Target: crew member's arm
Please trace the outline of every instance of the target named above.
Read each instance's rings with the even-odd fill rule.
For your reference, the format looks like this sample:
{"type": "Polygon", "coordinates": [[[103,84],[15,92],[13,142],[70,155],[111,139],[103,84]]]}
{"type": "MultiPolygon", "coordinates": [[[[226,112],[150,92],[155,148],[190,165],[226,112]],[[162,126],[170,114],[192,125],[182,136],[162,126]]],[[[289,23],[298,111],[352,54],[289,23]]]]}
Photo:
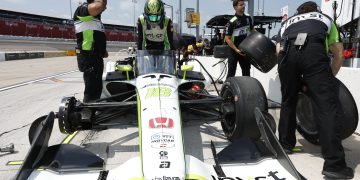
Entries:
{"type": "Polygon", "coordinates": [[[276,42],[276,56],[279,56],[280,50],[280,43],[278,42],[276,42]]]}
{"type": "Polygon", "coordinates": [[[344,61],[343,48],[343,43],[339,42],[338,42],[331,44],[329,48],[332,53],[334,54],[334,58],[331,64],[331,67],[333,75],[336,76],[340,69],[344,61]]]}
{"type": "Polygon", "coordinates": [[[173,50],[175,50],[173,37],[174,33],[174,30],[173,25],[171,19],[169,19],[169,23],[167,29],[167,34],[170,45],[170,49],[173,50]]]}
{"type": "Polygon", "coordinates": [[[138,50],[142,50],[143,36],[143,29],[141,24],[140,19],[138,19],[137,26],[138,30],[138,34],[137,47],[138,50]]]}
{"type": "Polygon", "coordinates": [[[91,16],[96,16],[100,14],[106,9],[107,1],[108,0],[95,0],[95,1],[89,4],[88,7],[88,11],[91,16]]]}
{"type": "Polygon", "coordinates": [[[226,35],[225,38],[226,43],[230,46],[229,47],[233,49],[234,51],[243,56],[245,56],[245,54],[239,49],[238,49],[232,41],[231,38],[231,36],[226,35]]]}
{"type": "Polygon", "coordinates": [[[276,37],[276,54],[275,52],[276,56],[279,56],[280,51],[281,47],[280,45],[281,39],[281,33],[280,35],[281,30],[282,29],[280,29],[276,37]]]}
{"type": "Polygon", "coordinates": [[[250,20],[250,30],[251,32],[255,32],[256,30],[254,25],[254,21],[252,20],[251,16],[249,16],[250,20]]]}
{"type": "Polygon", "coordinates": [[[333,75],[336,76],[336,75],[339,71],[342,65],[344,60],[343,51],[343,45],[340,41],[339,34],[336,26],[333,21],[331,27],[330,32],[327,39],[328,42],[327,43],[329,46],[329,50],[334,54],[334,58],[331,64],[331,67],[333,75]]]}

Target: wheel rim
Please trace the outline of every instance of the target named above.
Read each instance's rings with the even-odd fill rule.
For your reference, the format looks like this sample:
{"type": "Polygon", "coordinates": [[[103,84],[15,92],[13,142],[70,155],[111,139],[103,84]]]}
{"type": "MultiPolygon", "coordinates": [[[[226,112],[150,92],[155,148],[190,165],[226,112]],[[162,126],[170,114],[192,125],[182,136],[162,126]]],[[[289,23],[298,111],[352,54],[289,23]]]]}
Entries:
{"type": "MultiPolygon", "coordinates": [[[[234,113],[235,114],[227,115],[224,118],[224,119],[223,123],[222,123],[226,130],[225,134],[230,135],[232,134],[235,128],[236,118],[236,114],[234,113]]],[[[226,88],[223,93],[222,97],[224,98],[225,103],[232,103],[234,106],[235,107],[234,97],[233,93],[230,88],[226,88]]]]}

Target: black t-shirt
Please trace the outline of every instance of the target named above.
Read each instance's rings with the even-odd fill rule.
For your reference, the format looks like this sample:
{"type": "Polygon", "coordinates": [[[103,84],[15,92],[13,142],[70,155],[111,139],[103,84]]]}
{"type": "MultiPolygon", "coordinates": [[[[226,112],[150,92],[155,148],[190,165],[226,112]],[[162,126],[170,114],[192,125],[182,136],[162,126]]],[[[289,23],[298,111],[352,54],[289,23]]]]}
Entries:
{"type": "Polygon", "coordinates": [[[227,36],[231,36],[232,37],[232,41],[237,48],[241,42],[246,38],[248,33],[254,28],[254,25],[251,17],[247,15],[240,16],[235,14],[235,16],[231,19],[227,25],[226,34],[227,36]]]}
{"type": "MultiPolygon", "coordinates": [[[[101,56],[105,55],[106,49],[106,36],[104,30],[95,30],[94,29],[92,46],[91,50],[92,52],[101,56]]],[[[90,16],[89,12],[88,11],[88,4],[86,3],[82,3],[76,10],[74,14],[73,19],[76,27],[77,22],[78,23],[82,23],[78,17],[83,17],[90,16]]],[[[84,39],[83,32],[78,32],[76,33],[77,41],[77,48],[81,50],[85,50],[83,48],[83,43],[84,39]]],[[[101,14],[98,15],[93,18],[97,21],[96,22],[101,24],[102,28],[103,29],[103,25],[101,22],[101,14]]]]}
{"type": "Polygon", "coordinates": [[[309,13],[301,14],[293,16],[289,18],[284,22],[283,22],[282,26],[279,31],[277,38],[277,42],[278,42],[282,41],[280,40],[286,38],[290,40],[295,40],[299,32],[300,33],[307,33],[307,38],[324,40],[325,43],[326,36],[329,35],[333,27],[331,18],[324,14],[317,12],[311,12],[309,13]]]}

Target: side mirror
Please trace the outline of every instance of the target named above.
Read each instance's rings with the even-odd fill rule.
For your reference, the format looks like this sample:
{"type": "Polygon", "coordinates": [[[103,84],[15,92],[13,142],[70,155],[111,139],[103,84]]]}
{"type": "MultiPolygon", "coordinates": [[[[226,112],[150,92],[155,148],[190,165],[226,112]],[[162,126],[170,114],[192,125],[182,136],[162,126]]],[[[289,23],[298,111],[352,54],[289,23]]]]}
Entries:
{"type": "Polygon", "coordinates": [[[127,72],[132,71],[132,66],[130,65],[118,65],[118,69],[123,72],[127,72]]]}
{"type": "Polygon", "coordinates": [[[122,72],[126,72],[127,80],[131,79],[129,77],[129,71],[132,71],[133,69],[131,65],[118,65],[118,70],[120,70],[122,72]]]}
{"type": "Polygon", "coordinates": [[[181,71],[192,71],[194,67],[193,65],[182,65],[181,67],[181,71]]]}
{"type": "Polygon", "coordinates": [[[186,76],[186,72],[188,71],[192,71],[194,67],[193,65],[182,65],[180,69],[182,70],[180,71],[184,71],[183,80],[185,80],[186,76]]]}

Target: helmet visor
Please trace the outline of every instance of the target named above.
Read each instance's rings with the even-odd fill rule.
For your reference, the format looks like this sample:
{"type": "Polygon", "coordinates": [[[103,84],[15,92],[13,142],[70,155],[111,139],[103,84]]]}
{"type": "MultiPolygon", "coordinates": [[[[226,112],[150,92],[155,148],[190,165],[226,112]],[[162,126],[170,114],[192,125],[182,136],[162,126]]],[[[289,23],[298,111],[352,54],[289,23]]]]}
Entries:
{"type": "Polygon", "coordinates": [[[160,15],[150,15],[148,16],[149,20],[149,21],[153,22],[157,22],[160,21],[161,17],[160,15]]]}

